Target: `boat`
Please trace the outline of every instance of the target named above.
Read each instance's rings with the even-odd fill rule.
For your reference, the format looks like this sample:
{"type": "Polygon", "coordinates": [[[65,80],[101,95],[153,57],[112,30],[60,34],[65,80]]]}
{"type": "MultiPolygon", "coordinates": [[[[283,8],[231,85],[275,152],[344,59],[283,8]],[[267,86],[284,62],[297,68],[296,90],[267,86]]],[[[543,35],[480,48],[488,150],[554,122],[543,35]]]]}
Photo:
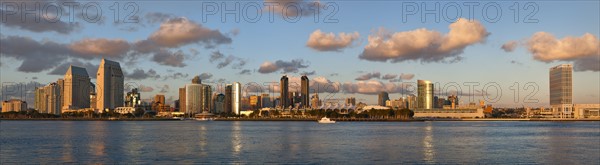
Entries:
{"type": "Polygon", "coordinates": [[[327,124],[331,124],[337,122],[326,117],[324,117],[322,118],[319,120],[318,119],[318,123],[327,124]]]}

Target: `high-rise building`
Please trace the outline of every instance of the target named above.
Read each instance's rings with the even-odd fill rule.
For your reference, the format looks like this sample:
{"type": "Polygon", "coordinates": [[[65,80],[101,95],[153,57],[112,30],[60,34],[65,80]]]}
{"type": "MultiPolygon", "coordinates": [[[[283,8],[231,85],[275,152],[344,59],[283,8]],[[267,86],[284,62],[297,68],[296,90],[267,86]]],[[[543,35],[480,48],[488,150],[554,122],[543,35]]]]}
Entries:
{"type": "Polygon", "coordinates": [[[418,80],[418,88],[417,108],[422,109],[432,109],[433,107],[434,97],[433,99],[434,91],[434,86],[432,82],[425,80],[418,80]]]}
{"type": "Polygon", "coordinates": [[[155,95],[152,106],[152,109],[157,111],[158,112],[163,112],[167,110],[165,109],[164,109],[166,104],[165,103],[165,96],[163,95],[158,94],[156,95],[155,95]]]}
{"type": "Polygon", "coordinates": [[[309,95],[310,93],[309,84],[309,80],[307,76],[305,75],[304,74],[301,78],[301,103],[303,108],[308,108],[310,105],[309,95]]]}
{"type": "Polygon", "coordinates": [[[202,111],[211,112],[213,105],[212,101],[212,97],[213,93],[212,92],[212,88],[211,86],[206,84],[202,84],[202,89],[201,93],[202,99],[201,98],[202,102],[201,103],[202,111]]]}
{"type": "Polygon", "coordinates": [[[62,105],[63,98],[61,98],[61,89],[59,84],[57,83],[50,83],[50,84],[43,87],[40,87],[36,88],[35,95],[35,101],[34,106],[36,110],[41,113],[49,113],[57,115],[60,115],[62,111],[61,109],[63,104],[62,105]]]}
{"type": "Polygon", "coordinates": [[[140,93],[139,93],[137,88],[135,88],[130,91],[130,92],[127,93],[125,101],[125,106],[128,107],[139,107],[137,106],[141,105],[141,97],[140,93]]]}
{"type": "Polygon", "coordinates": [[[98,69],[96,83],[97,81],[97,102],[96,102],[98,110],[102,111],[106,109],[113,109],[117,107],[122,107],[124,103],[124,76],[119,63],[118,62],[102,59],[98,69]]]}
{"type": "Polygon", "coordinates": [[[97,103],[96,105],[97,100],[96,95],[97,97],[96,91],[96,87],[94,83],[90,82],[90,95],[89,93],[90,106],[88,107],[93,108],[97,107],[97,103]]]}
{"type": "Polygon", "coordinates": [[[313,109],[315,109],[319,108],[322,104],[321,100],[319,98],[318,93],[315,93],[311,98],[311,105],[313,109]]]}
{"type": "MultiPolygon", "coordinates": [[[[23,101],[19,99],[10,99],[12,100],[4,101],[2,103],[2,112],[17,111],[23,111],[27,110],[27,102],[23,101]]],[[[45,112],[39,112],[42,113],[47,113],[45,112]]]]}
{"type": "Polygon", "coordinates": [[[70,66],[65,75],[64,76],[63,92],[64,92],[63,96],[62,109],[73,109],[90,108],[90,79],[88,74],[85,68],[78,67],[74,66],[70,66]]]}
{"type": "Polygon", "coordinates": [[[262,103],[261,103],[262,101],[261,96],[251,95],[249,99],[249,102],[251,109],[255,110],[258,109],[262,108],[262,103]]]}
{"type": "Polygon", "coordinates": [[[233,85],[231,84],[227,84],[225,88],[225,96],[224,111],[227,113],[231,113],[233,108],[232,106],[233,98],[233,85]]]}
{"type": "Polygon", "coordinates": [[[224,112],[225,106],[225,100],[226,96],[223,94],[221,93],[216,95],[215,104],[215,113],[220,113],[224,112]]]}
{"type": "Polygon", "coordinates": [[[386,92],[380,92],[378,96],[378,105],[381,106],[386,106],[386,101],[390,100],[389,99],[389,94],[386,92]]]}
{"type": "Polygon", "coordinates": [[[185,107],[186,101],[186,89],[184,86],[183,88],[179,88],[179,112],[185,112],[186,110],[186,105],[185,107]]]}
{"type": "Polygon", "coordinates": [[[565,118],[569,118],[573,117],[572,91],[573,86],[572,83],[572,71],[573,69],[571,64],[563,64],[550,68],[549,75],[550,104],[555,117],[565,118]]]}
{"type": "Polygon", "coordinates": [[[285,75],[281,77],[280,82],[280,99],[279,103],[281,108],[284,109],[288,108],[290,104],[289,98],[288,83],[288,77],[285,75]]]}
{"type": "Polygon", "coordinates": [[[411,94],[407,96],[405,100],[406,104],[406,107],[409,109],[413,110],[417,108],[417,97],[415,95],[411,94]]]}
{"type": "Polygon", "coordinates": [[[261,96],[261,107],[265,108],[266,107],[272,107],[271,99],[269,94],[267,93],[262,93],[261,96]]]}
{"type": "Polygon", "coordinates": [[[237,115],[239,115],[241,110],[241,84],[238,82],[234,82],[232,85],[232,92],[231,96],[232,112],[233,112],[237,115]]]}
{"type": "Polygon", "coordinates": [[[345,104],[350,105],[356,105],[356,98],[354,97],[348,97],[347,99],[346,97],[345,104]]]}
{"type": "Polygon", "coordinates": [[[200,80],[199,76],[195,76],[192,80],[192,84],[187,84],[185,87],[185,97],[183,103],[180,99],[180,104],[185,104],[185,113],[191,114],[202,113],[203,111],[210,112],[212,108],[212,90],[211,86],[205,84],[201,84],[201,80],[200,80]]]}

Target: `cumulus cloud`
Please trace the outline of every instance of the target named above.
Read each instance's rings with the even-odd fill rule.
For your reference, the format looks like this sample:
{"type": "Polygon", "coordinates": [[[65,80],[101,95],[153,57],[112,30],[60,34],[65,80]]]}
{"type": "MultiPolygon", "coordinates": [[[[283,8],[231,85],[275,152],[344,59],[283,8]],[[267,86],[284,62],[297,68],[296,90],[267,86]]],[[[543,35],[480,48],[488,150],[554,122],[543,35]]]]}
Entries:
{"type": "Polygon", "coordinates": [[[0,49],[0,53],[7,57],[11,57],[23,61],[17,70],[23,72],[38,72],[52,68],[58,65],[63,61],[67,59],[71,53],[70,48],[69,50],[65,44],[58,43],[51,41],[45,41],[39,42],[28,37],[14,36],[2,36],[0,39],[0,45],[3,45],[0,49]]]}
{"type": "Polygon", "coordinates": [[[149,86],[139,85],[138,89],[140,93],[141,92],[153,92],[154,90],[155,89],[149,86]]]}
{"type": "MultiPolygon", "coordinates": [[[[33,32],[55,32],[61,34],[67,34],[81,29],[83,27],[77,22],[68,23],[64,21],[65,19],[60,20],[61,16],[64,18],[69,15],[67,6],[61,4],[70,0],[56,0],[16,1],[12,1],[3,1],[2,9],[0,9],[0,13],[4,13],[0,24],[10,28],[23,30],[27,30],[33,32]],[[22,7],[29,9],[37,8],[38,9],[45,8],[44,12],[39,12],[43,14],[35,16],[26,17],[26,19],[22,19],[21,12],[22,7]],[[56,4],[54,5],[48,5],[50,4],[56,4]]],[[[80,7],[76,7],[75,11],[81,11],[80,7]]],[[[72,13],[74,14],[81,15],[80,13],[72,13]]]]}
{"type": "Polygon", "coordinates": [[[373,78],[375,78],[379,79],[381,76],[380,72],[375,72],[371,73],[367,73],[359,76],[360,77],[355,78],[355,80],[363,81],[364,80],[369,80],[373,78]]]}
{"type": "Polygon", "coordinates": [[[143,20],[144,18],[146,22],[151,24],[160,23],[164,22],[170,19],[175,17],[174,15],[160,12],[149,12],[144,15],[143,20]]]}
{"type": "Polygon", "coordinates": [[[283,70],[283,73],[296,73],[300,70],[298,69],[308,68],[308,62],[301,59],[293,59],[295,60],[287,61],[277,60],[275,63],[267,61],[260,65],[258,72],[263,74],[272,73],[279,70],[283,70]]]}
{"type": "Polygon", "coordinates": [[[311,34],[306,44],[309,47],[318,51],[339,51],[342,49],[352,45],[353,42],[358,39],[360,35],[359,34],[358,32],[350,33],[339,33],[337,37],[334,33],[325,33],[318,29],[311,34]]]}
{"type": "Polygon", "coordinates": [[[394,62],[400,62],[410,60],[425,62],[443,62],[448,60],[452,61],[461,60],[460,55],[466,47],[478,43],[483,43],[489,34],[484,26],[479,21],[470,21],[466,19],[460,19],[449,25],[450,31],[446,34],[422,28],[410,31],[400,32],[390,34],[382,30],[374,34],[368,36],[368,42],[363,51],[359,56],[360,59],[383,62],[389,61],[394,62]]]}
{"type": "Polygon", "coordinates": [[[354,94],[360,94],[375,95],[383,91],[390,93],[396,93],[409,94],[411,90],[407,90],[408,86],[408,84],[385,83],[375,80],[371,80],[367,81],[359,81],[355,83],[347,82],[342,84],[343,91],[347,93],[354,94]]]}
{"type": "Polygon", "coordinates": [[[131,73],[126,74],[126,78],[128,79],[139,80],[150,78],[157,79],[161,77],[155,70],[151,69],[147,70],[149,71],[145,71],[142,69],[133,69],[135,70],[131,73]]]}
{"type": "Polygon", "coordinates": [[[312,76],[312,75],[316,75],[316,71],[312,71],[310,72],[302,72],[301,75],[312,76]]]}
{"type": "Polygon", "coordinates": [[[589,33],[586,33],[579,37],[568,36],[561,39],[555,38],[552,34],[544,32],[538,32],[526,41],[526,46],[529,52],[533,55],[534,59],[543,62],[566,61],[570,61],[574,62],[574,67],[575,71],[600,71],[600,42],[597,37],[589,33]]]}
{"type": "Polygon", "coordinates": [[[209,61],[212,63],[213,62],[221,59],[225,57],[225,55],[224,55],[219,51],[215,51],[211,53],[209,61]]]}
{"type": "Polygon", "coordinates": [[[156,87],[161,89],[160,90],[159,93],[168,93],[169,91],[169,87],[170,89],[169,85],[168,85],[164,84],[166,85],[156,87]]]}
{"type": "Polygon", "coordinates": [[[501,46],[501,50],[502,49],[506,52],[510,52],[514,51],[514,49],[518,46],[518,42],[516,41],[510,41],[506,43],[501,46]]]}
{"type": "Polygon", "coordinates": [[[245,69],[243,70],[237,74],[244,75],[250,75],[251,74],[251,70],[247,69],[245,69]]]}
{"type": "Polygon", "coordinates": [[[121,58],[130,50],[130,46],[128,42],[124,40],[120,39],[106,39],[101,38],[97,39],[85,39],[71,43],[68,47],[74,52],[80,54],[85,57],[101,57],[103,56],[108,57],[116,57],[121,58]]]}
{"type": "Polygon", "coordinates": [[[398,77],[402,80],[407,80],[405,81],[413,79],[415,75],[413,74],[405,74],[403,73],[398,77]]]}
{"type": "Polygon", "coordinates": [[[174,80],[184,78],[186,78],[190,75],[186,73],[177,72],[169,75],[164,76],[163,80],[174,80]]]}
{"type": "Polygon", "coordinates": [[[160,46],[165,47],[173,48],[192,43],[203,43],[207,47],[212,47],[216,45],[223,44],[228,44],[232,42],[232,39],[228,37],[223,34],[218,30],[212,30],[205,27],[192,21],[182,17],[183,18],[176,18],[170,19],[165,22],[161,24],[159,30],[150,35],[148,39],[160,46]]]}
{"type": "Polygon", "coordinates": [[[165,50],[162,50],[154,54],[152,60],[159,64],[176,67],[185,67],[186,65],[184,62],[185,56],[181,50],[174,52],[169,51],[165,50]]]}
{"type": "Polygon", "coordinates": [[[396,79],[395,78],[399,75],[393,74],[388,74],[384,75],[381,79],[386,80],[396,79]]]}
{"type": "Polygon", "coordinates": [[[214,76],[210,73],[203,73],[199,75],[200,80],[207,80],[212,78],[214,76]]]}

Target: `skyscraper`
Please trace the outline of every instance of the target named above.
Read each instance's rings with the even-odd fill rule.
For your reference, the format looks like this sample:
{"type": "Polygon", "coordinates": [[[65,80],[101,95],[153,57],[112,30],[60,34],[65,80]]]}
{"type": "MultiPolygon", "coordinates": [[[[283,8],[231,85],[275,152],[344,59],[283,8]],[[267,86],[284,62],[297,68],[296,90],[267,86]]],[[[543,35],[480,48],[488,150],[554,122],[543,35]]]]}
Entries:
{"type": "Polygon", "coordinates": [[[57,115],[60,115],[62,111],[61,110],[62,101],[64,100],[61,96],[61,89],[58,83],[52,83],[46,86],[36,88],[35,95],[35,109],[39,111],[41,113],[49,113],[57,115]]]}
{"type": "Polygon", "coordinates": [[[179,112],[185,112],[186,110],[186,105],[185,107],[186,101],[186,89],[184,86],[183,88],[179,88],[179,112]]]}
{"type": "Polygon", "coordinates": [[[74,66],[70,66],[65,75],[64,74],[63,98],[62,109],[71,109],[90,108],[90,79],[88,74],[85,68],[78,67],[74,66]]]}
{"type": "Polygon", "coordinates": [[[181,105],[185,104],[185,113],[190,114],[201,113],[204,111],[210,112],[212,108],[212,90],[211,86],[205,84],[201,84],[201,80],[200,80],[199,76],[195,76],[192,80],[192,84],[187,84],[185,87],[185,96],[184,101],[179,100],[181,105]]]}
{"type": "Polygon", "coordinates": [[[97,74],[97,97],[96,95],[97,100],[96,104],[98,110],[102,111],[106,109],[112,109],[123,106],[124,102],[124,80],[123,73],[120,66],[118,62],[102,59],[97,74]]]}
{"type": "Polygon", "coordinates": [[[301,103],[303,108],[308,108],[310,103],[309,94],[309,80],[307,76],[305,75],[304,74],[301,78],[301,103]]]}
{"type": "Polygon", "coordinates": [[[233,108],[232,109],[233,95],[232,97],[233,91],[233,85],[231,84],[227,84],[225,88],[225,96],[224,111],[227,113],[231,113],[233,108]]]}
{"type": "Polygon", "coordinates": [[[348,97],[347,99],[346,97],[345,104],[350,105],[356,105],[356,98],[354,97],[348,97]]]}
{"type": "Polygon", "coordinates": [[[288,108],[290,104],[289,102],[288,85],[288,78],[285,74],[280,80],[280,102],[279,102],[282,109],[288,108]]]}
{"type": "Polygon", "coordinates": [[[555,117],[566,118],[570,118],[574,116],[572,116],[573,110],[572,112],[573,107],[572,102],[572,71],[573,69],[571,64],[563,64],[550,68],[549,75],[550,104],[555,117]]]}
{"type": "Polygon", "coordinates": [[[220,93],[221,94],[217,94],[215,100],[215,113],[220,113],[224,112],[225,106],[225,100],[226,96],[224,94],[220,93]]]}
{"type": "Polygon", "coordinates": [[[389,99],[389,94],[386,92],[380,92],[378,96],[378,105],[382,106],[386,106],[386,101],[390,100],[389,99]]]}
{"type": "Polygon", "coordinates": [[[241,108],[241,84],[238,82],[234,82],[232,85],[232,97],[231,95],[232,112],[233,112],[238,115],[240,114],[241,108]]]}
{"type": "Polygon", "coordinates": [[[140,93],[139,93],[137,88],[133,88],[130,92],[127,93],[125,104],[126,107],[136,107],[140,105],[141,103],[141,98],[140,93]]]}
{"type": "Polygon", "coordinates": [[[434,85],[430,81],[424,80],[418,80],[418,88],[417,108],[424,109],[432,109],[433,107],[433,103],[434,85]]]}

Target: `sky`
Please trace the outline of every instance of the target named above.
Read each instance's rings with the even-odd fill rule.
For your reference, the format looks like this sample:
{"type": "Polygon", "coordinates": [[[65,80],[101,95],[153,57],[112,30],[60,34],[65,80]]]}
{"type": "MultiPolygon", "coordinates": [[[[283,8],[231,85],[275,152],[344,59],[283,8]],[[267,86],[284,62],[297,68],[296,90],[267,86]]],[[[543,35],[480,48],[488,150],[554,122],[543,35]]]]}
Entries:
{"type": "Polygon", "coordinates": [[[63,77],[69,65],[85,67],[95,83],[95,73],[102,57],[119,62],[124,72],[126,86],[139,88],[143,99],[149,99],[158,94],[165,94],[168,101],[177,100],[178,89],[189,83],[194,76],[200,76],[203,83],[211,84],[221,93],[223,84],[235,82],[246,84],[248,95],[262,92],[277,96],[278,87],[273,85],[283,75],[288,75],[293,83],[299,83],[299,76],[307,75],[311,81],[311,91],[320,93],[320,97],[334,100],[355,97],[361,102],[376,104],[378,92],[389,91],[391,100],[415,93],[417,79],[435,82],[436,94],[442,97],[457,93],[462,103],[484,101],[497,107],[549,106],[548,73],[550,67],[562,64],[573,64],[573,103],[600,103],[600,43],[598,39],[600,32],[600,1],[403,1],[308,1],[296,0],[274,1],[89,1],[53,0],[48,1],[0,1],[1,18],[0,27],[0,77],[2,85],[2,100],[32,96],[35,86],[44,85],[63,77]]]}

